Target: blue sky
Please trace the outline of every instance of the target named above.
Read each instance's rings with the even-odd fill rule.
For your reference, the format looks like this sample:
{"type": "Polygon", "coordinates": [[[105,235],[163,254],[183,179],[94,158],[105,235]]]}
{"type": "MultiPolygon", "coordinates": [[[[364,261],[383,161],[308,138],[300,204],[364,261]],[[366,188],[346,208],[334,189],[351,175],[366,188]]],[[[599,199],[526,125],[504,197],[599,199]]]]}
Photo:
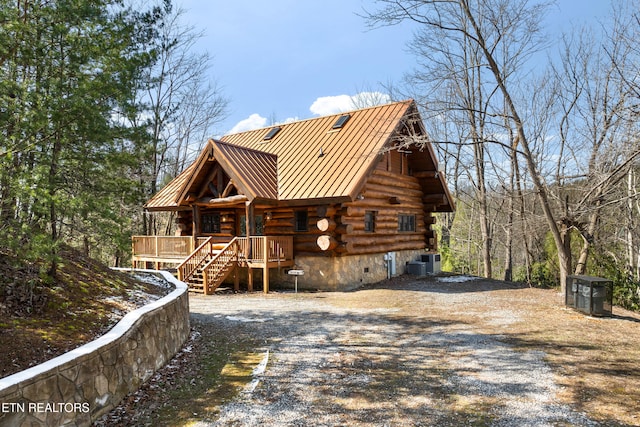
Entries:
{"type": "MultiPolygon", "coordinates": [[[[399,81],[412,67],[415,60],[405,45],[411,40],[414,27],[410,23],[370,30],[363,18],[357,15],[364,8],[376,7],[372,0],[271,0],[267,1],[247,0],[180,0],[179,4],[185,9],[184,22],[204,31],[205,35],[197,45],[198,49],[208,51],[213,57],[211,76],[223,88],[225,96],[230,100],[229,117],[215,128],[216,137],[232,131],[264,126],[293,119],[303,119],[346,109],[345,100],[359,92],[381,90],[381,85],[399,81]]],[[[594,21],[608,12],[608,0],[558,0],[548,19],[549,30],[559,32],[568,29],[571,22],[594,21]]]]}

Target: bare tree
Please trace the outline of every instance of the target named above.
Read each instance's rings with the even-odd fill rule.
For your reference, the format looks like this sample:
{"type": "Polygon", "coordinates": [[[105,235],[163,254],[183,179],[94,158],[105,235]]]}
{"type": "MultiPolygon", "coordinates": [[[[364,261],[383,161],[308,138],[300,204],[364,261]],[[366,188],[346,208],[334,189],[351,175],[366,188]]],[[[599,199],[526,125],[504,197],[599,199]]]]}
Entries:
{"type": "Polygon", "coordinates": [[[437,1],[431,0],[411,0],[401,1],[381,0],[382,9],[367,15],[372,25],[391,24],[407,19],[420,24],[420,31],[412,44],[421,68],[414,73],[409,83],[417,89],[429,87],[423,108],[437,110],[468,130],[461,143],[467,145],[473,154],[472,179],[476,199],[479,206],[478,220],[482,235],[484,273],[488,278],[493,274],[491,257],[494,228],[492,224],[487,195],[488,189],[487,165],[503,159],[491,155],[491,144],[507,146],[510,151],[513,144],[499,136],[509,134],[507,129],[514,129],[513,140],[526,141],[524,126],[511,94],[510,82],[530,55],[541,47],[538,27],[545,4],[531,6],[525,1],[496,0],[480,2],[464,0],[437,1]],[[439,103],[433,95],[446,84],[452,96],[439,103]],[[506,129],[504,117],[508,117],[507,124],[506,129]]]}
{"type": "MultiPolygon", "coordinates": [[[[614,50],[608,50],[609,57],[617,73],[618,77],[627,89],[630,100],[630,120],[632,124],[637,123],[640,101],[640,50],[637,41],[640,36],[640,15],[639,11],[640,3],[636,0],[622,1],[614,6],[615,25],[610,34],[610,38],[616,41],[623,46],[624,58],[614,54],[614,50]]],[[[622,210],[626,213],[624,235],[623,239],[625,248],[626,268],[627,273],[636,281],[640,281],[640,251],[637,246],[640,239],[640,225],[637,220],[640,215],[640,200],[638,189],[637,173],[639,165],[637,161],[628,169],[625,190],[626,199],[622,210]]],[[[637,140],[638,134],[637,128],[630,132],[637,140]]]]}
{"type": "Polygon", "coordinates": [[[627,186],[627,196],[625,213],[626,215],[625,222],[625,232],[624,232],[626,259],[626,266],[628,274],[636,281],[640,281],[640,252],[638,249],[638,226],[636,218],[640,217],[640,198],[638,194],[637,167],[633,167],[629,169],[626,182],[627,186]]]}
{"type": "MultiPolygon", "coordinates": [[[[210,79],[211,58],[208,53],[195,53],[195,46],[202,33],[196,31],[192,26],[184,25],[181,20],[184,11],[177,10],[166,17],[162,24],[157,48],[158,58],[156,66],[147,73],[146,85],[141,92],[141,102],[147,105],[148,116],[139,118],[147,121],[151,142],[148,150],[152,165],[144,178],[147,196],[155,194],[161,185],[177,175],[185,166],[207,137],[213,133],[212,127],[225,118],[228,102],[215,82],[210,79]]],[[[149,234],[157,234],[160,228],[164,228],[166,233],[170,233],[172,224],[170,217],[163,226],[157,223],[155,216],[143,216],[143,230],[149,234]]]]}
{"type": "MultiPolygon", "coordinates": [[[[576,274],[585,274],[590,249],[598,238],[598,229],[603,215],[614,205],[620,204],[625,197],[620,191],[620,187],[630,173],[630,169],[640,154],[635,121],[632,112],[632,100],[628,86],[617,72],[622,68],[631,72],[639,65],[630,61],[629,47],[624,41],[628,27],[626,15],[619,9],[614,11],[612,26],[607,28],[608,34],[600,43],[593,39],[592,32],[586,30],[578,34],[579,38],[566,40],[561,69],[557,73],[557,79],[562,86],[557,98],[561,102],[563,114],[560,123],[560,147],[563,155],[559,156],[556,178],[555,197],[560,205],[562,228],[569,245],[571,237],[570,229],[576,230],[583,239],[574,270],[576,274]]],[[[625,211],[623,202],[620,211],[625,211]]]]}
{"type": "MultiPolygon", "coordinates": [[[[531,183],[535,189],[544,217],[557,249],[561,283],[564,288],[571,265],[570,231],[574,225],[570,220],[569,204],[565,197],[563,209],[558,209],[557,196],[550,188],[559,186],[559,182],[549,183],[542,170],[547,166],[541,161],[541,148],[546,142],[538,138],[527,126],[523,114],[526,110],[516,97],[519,82],[511,78],[513,72],[520,69],[531,54],[543,47],[540,26],[545,11],[549,4],[545,2],[534,3],[524,0],[488,0],[480,2],[469,0],[407,0],[403,1],[381,0],[384,8],[368,15],[373,23],[392,24],[408,18],[427,28],[442,32],[449,43],[462,37],[478,49],[482,56],[483,65],[493,78],[502,102],[501,110],[514,130],[513,149],[518,151],[527,166],[531,183]]],[[[588,200],[598,200],[607,186],[607,180],[618,177],[628,163],[619,157],[614,157],[609,164],[611,168],[598,177],[593,188],[578,202],[584,206],[588,200]]],[[[588,234],[594,222],[586,223],[583,231],[588,234]]],[[[442,49],[447,52],[451,45],[442,44],[442,49]]],[[[459,63],[464,63],[464,58],[458,58],[459,63]]]]}

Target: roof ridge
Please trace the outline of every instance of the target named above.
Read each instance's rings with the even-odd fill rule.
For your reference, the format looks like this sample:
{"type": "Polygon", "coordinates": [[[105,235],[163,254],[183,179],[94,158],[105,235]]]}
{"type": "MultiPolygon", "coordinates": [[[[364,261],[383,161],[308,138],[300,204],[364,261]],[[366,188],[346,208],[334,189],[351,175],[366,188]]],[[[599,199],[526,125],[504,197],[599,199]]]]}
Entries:
{"type": "Polygon", "coordinates": [[[280,126],[287,126],[292,124],[321,119],[335,116],[339,116],[347,114],[359,112],[367,110],[385,107],[396,104],[409,104],[415,101],[411,98],[400,101],[394,101],[383,104],[376,105],[367,107],[358,108],[351,110],[330,114],[315,117],[311,117],[304,119],[297,120],[285,123],[279,123],[254,129],[233,133],[229,133],[222,136],[222,138],[232,135],[238,135],[250,132],[256,132],[261,130],[265,130],[280,126]]]}

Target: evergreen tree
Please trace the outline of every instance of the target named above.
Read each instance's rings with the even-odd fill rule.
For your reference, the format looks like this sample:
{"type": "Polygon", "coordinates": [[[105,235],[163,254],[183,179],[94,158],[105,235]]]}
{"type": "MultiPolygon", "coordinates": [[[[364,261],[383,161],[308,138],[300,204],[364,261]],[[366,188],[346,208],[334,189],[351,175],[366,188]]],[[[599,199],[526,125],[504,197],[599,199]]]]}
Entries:
{"type": "Polygon", "coordinates": [[[136,115],[138,107],[132,102],[138,89],[142,72],[153,64],[154,52],[148,48],[157,33],[155,23],[171,9],[168,1],[147,11],[132,10],[117,0],[1,1],[0,10],[0,244],[28,259],[46,260],[48,275],[55,276],[57,266],[56,248],[61,240],[81,242],[88,248],[97,231],[117,242],[124,224],[121,209],[134,188],[126,173],[133,167],[136,141],[143,135],[121,118],[136,115]]]}

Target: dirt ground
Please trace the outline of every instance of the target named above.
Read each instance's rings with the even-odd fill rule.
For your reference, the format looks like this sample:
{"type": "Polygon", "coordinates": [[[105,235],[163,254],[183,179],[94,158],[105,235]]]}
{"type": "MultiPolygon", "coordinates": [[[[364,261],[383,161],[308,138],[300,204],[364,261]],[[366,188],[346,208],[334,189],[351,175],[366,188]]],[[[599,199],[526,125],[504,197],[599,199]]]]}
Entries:
{"type": "Polygon", "coordinates": [[[593,318],[564,307],[562,297],[557,291],[536,289],[482,279],[404,276],[346,293],[299,293],[283,292],[243,294],[222,293],[211,296],[190,296],[193,335],[183,350],[136,394],[95,425],[102,426],[156,425],[177,426],[250,426],[259,425],[296,426],[308,425],[333,426],[640,426],[640,316],[614,307],[613,318],[593,318]]]}

